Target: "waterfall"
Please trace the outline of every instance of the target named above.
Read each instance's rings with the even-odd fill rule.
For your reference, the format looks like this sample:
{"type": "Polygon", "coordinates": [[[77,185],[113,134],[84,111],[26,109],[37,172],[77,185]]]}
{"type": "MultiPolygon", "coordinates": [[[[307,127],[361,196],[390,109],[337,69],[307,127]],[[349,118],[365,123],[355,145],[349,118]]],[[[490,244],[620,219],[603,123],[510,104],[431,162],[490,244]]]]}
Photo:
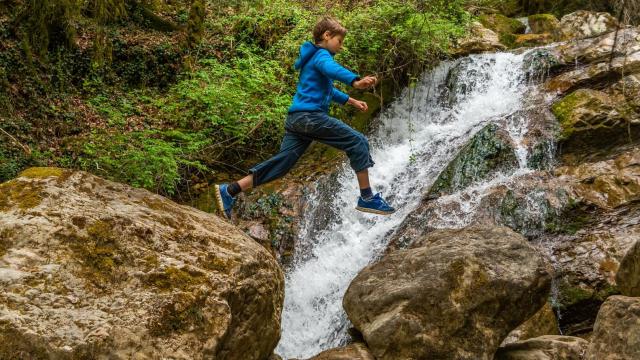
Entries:
{"type": "Polygon", "coordinates": [[[502,125],[513,139],[520,167],[511,174],[500,175],[480,184],[474,184],[463,191],[449,196],[447,200],[458,199],[462,212],[453,215],[442,213],[434,222],[435,227],[462,227],[469,221],[479,194],[493,185],[527,173],[527,150],[522,141],[527,118],[514,115],[525,106],[526,94],[534,87],[527,83],[523,62],[525,54],[497,53],[470,56],[453,62],[445,62],[422,77],[414,87],[410,87],[376,119],[376,129],[368,136],[375,165],[369,171],[373,192],[380,192],[398,210],[393,215],[385,217],[362,213],[354,209],[359,194],[355,173],[345,163],[333,179],[320,186],[308,199],[309,205],[299,233],[298,244],[292,265],[285,277],[285,303],[282,318],[282,337],[275,352],[286,358],[308,358],[326,349],[343,345],[350,339],[346,331],[351,326],[342,307],[342,298],[349,284],[359,271],[383,252],[387,244],[388,236],[419,203],[423,195],[463,145],[487,123],[503,121],[502,125]]]}

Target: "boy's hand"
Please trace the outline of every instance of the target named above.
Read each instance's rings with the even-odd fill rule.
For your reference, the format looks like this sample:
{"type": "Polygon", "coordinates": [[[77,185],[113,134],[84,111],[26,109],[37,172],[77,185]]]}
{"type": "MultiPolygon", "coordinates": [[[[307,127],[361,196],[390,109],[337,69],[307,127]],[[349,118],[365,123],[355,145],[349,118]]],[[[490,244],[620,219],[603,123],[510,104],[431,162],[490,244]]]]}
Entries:
{"type": "Polygon", "coordinates": [[[357,89],[365,89],[374,86],[377,82],[377,78],[374,76],[367,76],[359,80],[353,82],[352,86],[357,89]]]}
{"type": "Polygon", "coordinates": [[[346,102],[349,104],[364,112],[368,110],[368,106],[366,102],[354,99],[354,98],[349,97],[348,101],[346,102]]]}

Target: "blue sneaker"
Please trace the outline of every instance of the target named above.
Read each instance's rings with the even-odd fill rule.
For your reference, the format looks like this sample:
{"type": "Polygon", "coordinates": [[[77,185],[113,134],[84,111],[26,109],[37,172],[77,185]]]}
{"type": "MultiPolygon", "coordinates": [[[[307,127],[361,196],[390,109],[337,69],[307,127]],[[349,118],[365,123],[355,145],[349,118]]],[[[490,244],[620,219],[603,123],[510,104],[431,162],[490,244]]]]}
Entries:
{"type": "Polygon", "coordinates": [[[358,203],[356,209],[360,211],[377,214],[384,215],[388,215],[394,213],[395,209],[391,206],[382,198],[381,193],[376,193],[370,200],[366,200],[359,196],[358,203]]]}
{"type": "Polygon", "coordinates": [[[231,218],[231,211],[235,203],[236,199],[229,194],[227,188],[229,184],[223,184],[219,185],[215,185],[215,195],[217,204],[217,208],[220,213],[230,220],[231,218]]]}

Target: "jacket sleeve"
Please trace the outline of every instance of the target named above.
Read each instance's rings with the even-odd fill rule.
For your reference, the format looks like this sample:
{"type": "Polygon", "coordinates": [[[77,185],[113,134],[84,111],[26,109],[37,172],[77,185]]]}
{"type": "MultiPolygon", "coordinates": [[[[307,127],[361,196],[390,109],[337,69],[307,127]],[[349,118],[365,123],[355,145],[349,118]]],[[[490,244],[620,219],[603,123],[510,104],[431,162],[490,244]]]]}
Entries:
{"type": "Polygon", "coordinates": [[[315,65],[318,70],[324,75],[332,80],[337,80],[347,85],[352,85],[352,83],[358,76],[354,73],[345,68],[336,62],[327,50],[321,50],[317,55],[315,61],[315,65]]]}
{"type": "Polygon", "coordinates": [[[333,86],[331,95],[333,101],[342,105],[343,105],[348,101],[349,97],[348,95],[334,87],[333,86]]]}

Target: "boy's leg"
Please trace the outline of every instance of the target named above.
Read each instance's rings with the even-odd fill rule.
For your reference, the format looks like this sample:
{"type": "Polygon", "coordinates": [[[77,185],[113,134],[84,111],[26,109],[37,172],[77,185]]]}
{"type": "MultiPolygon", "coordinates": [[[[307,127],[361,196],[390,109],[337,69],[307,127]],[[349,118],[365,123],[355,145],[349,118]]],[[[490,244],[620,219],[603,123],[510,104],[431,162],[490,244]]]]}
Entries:
{"type": "Polygon", "coordinates": [[[369,144],[367,139],[364,135],[348,126],[347,124],[324,113],[319,112],[309,114],[310,120],[307,127],[303,128],[301,134],[315,140],[339,149],[345,151],[349,158],[352,169],[356,172],[361,188],[365,187],[369,187],[368,174],[366,170],[374,165],[373,159],[371,158],[369,144]]]}
{"type": "Polygon", "coordinates": [[[386,202],[379,193],[374,196],[369,184],[368,168],[373,166],[374,162],[370,154],[370,150],[368,141],[364,135],[353,129],[341,121],[327,115],[328,114],[317,112],[319,113],[310,113],[303,129],[293,129],[302,132],[302,134],[322,143],[335,147],[346,152],[349,158],[351,166],[356,173],[360,189],[360,196],[356,209],[367,212],[386,215],[393,213],[396,210],[386,202]]]}
{"type": "Polygon", "coordinates": [[[230,184],[215,185],[215,194],[219,209],[229,220],[231,217],[231,211],[235,203],[235,196],[240,192],[259,185],[276,179],[286,174],[294,165],[313,140],[287,131],[283,139],[279,153],[250,169],[251,174],[242,178],[238,181],[230,184]]]}
{"type": "Polygon", "coordinates": [[[356,175],[358,180],[359,188],[362,189],[370,188],[370,184],[369,180],[368,169],[364,169],[364,170],[357,172],[356,175]]]}
{"type": "Polygon", "coordinates": [[[249,170],[251,174],[243,179],[244,186],[252,187],[256,187],[262,184],[267,183],[283,176],[291,169],[313,141],[312,140],[294,133],[286,131],[279,152],[268,160],[256,165],[249,170]],[[247,183],[250,178],[251,183],[247,183]]]}

